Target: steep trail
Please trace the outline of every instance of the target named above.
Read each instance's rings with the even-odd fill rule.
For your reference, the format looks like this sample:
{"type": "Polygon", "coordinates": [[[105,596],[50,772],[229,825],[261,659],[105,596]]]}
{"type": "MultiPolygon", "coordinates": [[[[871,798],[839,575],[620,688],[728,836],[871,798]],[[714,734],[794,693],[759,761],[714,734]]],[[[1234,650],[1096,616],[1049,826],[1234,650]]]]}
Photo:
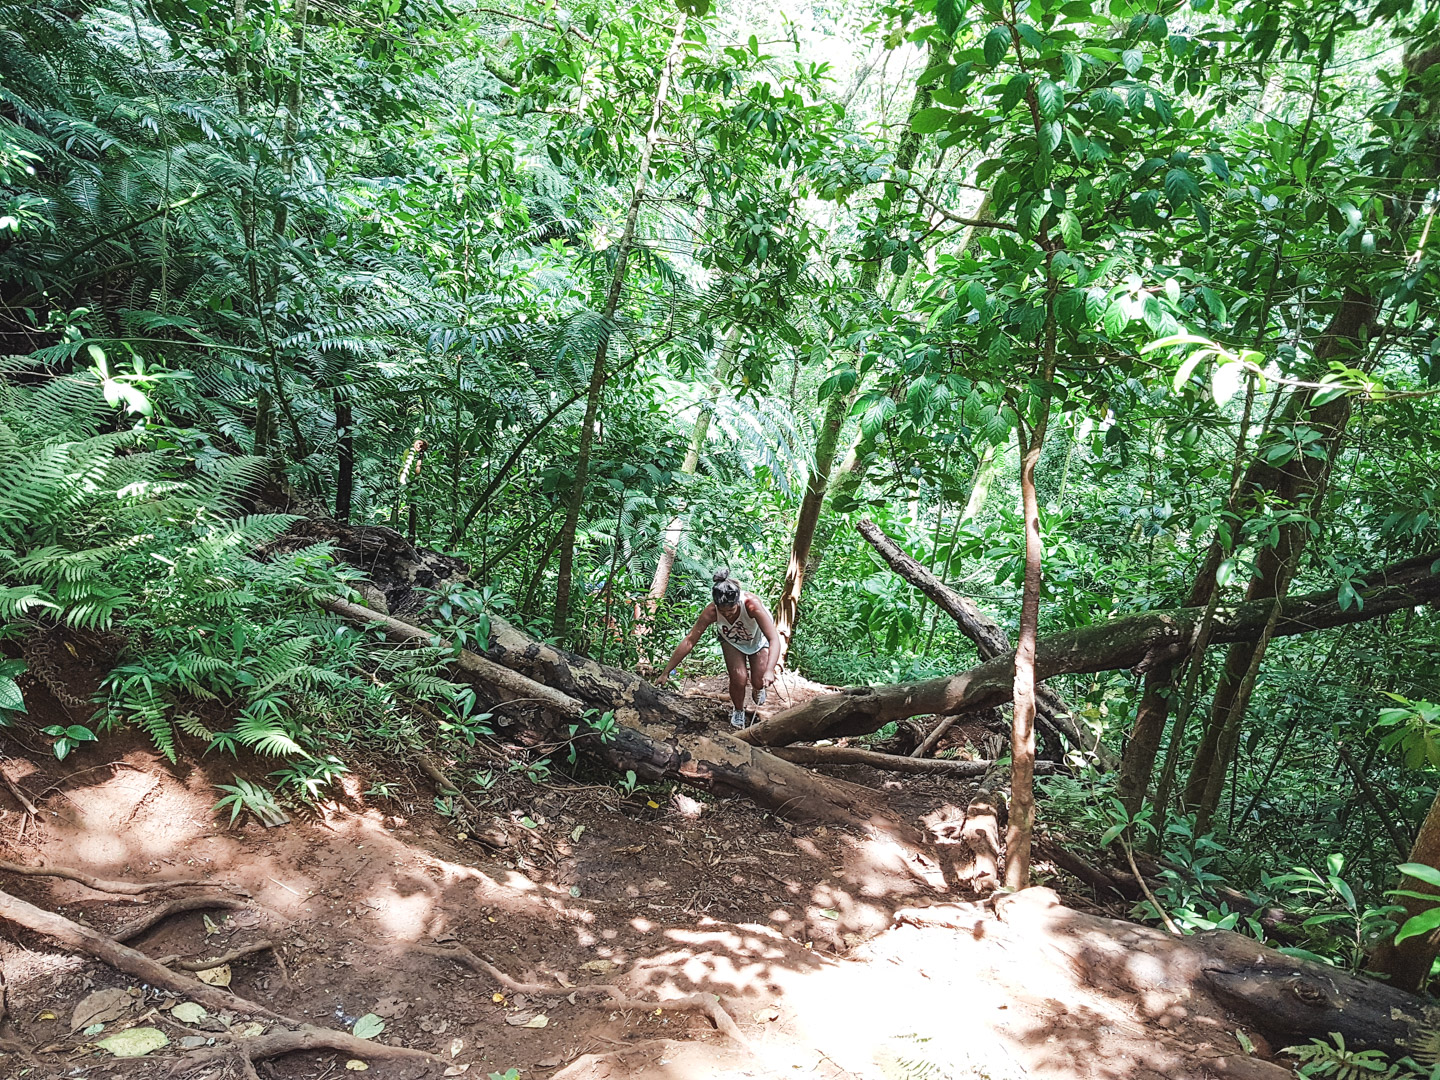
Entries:
{"type": "MultiPolygon", "coordinates": [[[[1265,1039],[1194,989],[1164,934],[1059,907],[1045,888],[999,904],[958,901],[942,880],[921,880],[880,840],[840,830],[785,822],[739,799],[706,801],[643,787],[626,798],[611,787],[503,774],[488,791],[488,809],[512,838],[504,850],[481,845],[441,812],[429,778],[392,757],[356,760],[337,798],[272,829],[249,821],[232,830],[214,813],[215,783],[263,779],[273,761],[207,757],[171,766],[128,732],[54,762],[6,731],[4,770],[40,811],[20,834],[20,804],[0,792],[0,859],[140,883],[197,876],[244,894],[241,908],[178,911],[130,940],[146,956],[208,957],[268,941],[273,945],[231,962],[234,993],[311,1024],[346,1030],[369,1012],[384,1020],[383,1042],[437,1053],[441,1062],[363,1060],[375,1077],[520,1075],[568,1080],[822,1077],[828,1080],[900,1080],[909,1076],[1129,1080],[1219,1077],[1280,1080],[1289,1070],[1241,1053],[1237,1029],[1266,1052],[1265,1039]],[[702,1012],[666,1006],[697,994],[716,994],[744,1042],[723,1035],[702,1012]],[[464,947],[510,978],[507,984],[443,955],[464,947]],[[619,1006],[586,990],[612,983],[646,1007],[619,1006]],[[1096,962],[1115,948],[1138,959],[1138,967],[1096,962]]],[[[0,942],[10,1012],[0,1075],[166,1077],[243,1075],[235,1055],[202,1061],[245,1021],[219,1016],[185,1029],[170,1019],[175,999],[147,990],[92,1036],[69,1028],[75,1005],[97,989],[132,989],[135,981],[22,930],[0,942]],[[114,1031],[141,1024],[166,1030],[171,1043],[143,1058],[118,1062],[92,1045],[114,1031]]],[[[171,898],[163,892],[115,898],[69,880],[0,874],[0,890],[111,934],[171,898]]],[[[852,766],[843,775],[884,789],[895,808],[945,838],[974,793],[965,782],[935,777],[904,779],[852,766]]],[[[313,1049],[259,1061],[257,1075],[283,1080],[329,1080],[360,1058],[313,1049]]],[[[1100,911],[1050,866],[1039,864],[1040,877],[1064,887],[1073,905],[1100,911]]],[[[39,718],[61,706],[36,687],[39,718]]],[[[719,691],[702,680],[686,689],[702,697],[719,691]]]]}

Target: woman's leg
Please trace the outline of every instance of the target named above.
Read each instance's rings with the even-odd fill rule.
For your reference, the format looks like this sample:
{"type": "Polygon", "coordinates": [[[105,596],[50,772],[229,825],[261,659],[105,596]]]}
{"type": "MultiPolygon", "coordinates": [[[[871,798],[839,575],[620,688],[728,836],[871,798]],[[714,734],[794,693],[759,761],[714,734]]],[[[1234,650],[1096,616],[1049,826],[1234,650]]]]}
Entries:
{"type": "Polygon", "coordinates": [[[747,685],[746,656],[722,639],[721,646],[726,665],[729,681],[729,692],[734,709],[743,710],[747,685]]]}
{"type": "MultiPolygon", "coordinates": [[[[763,676],[768,667],[769,655],[769,645],[748,657],[749,665],[750,685],[753,694],[758,695],[762,693],[764,689],[763,676]]],[[[756,703],[760,703],[757,696],[756,703]]]]}

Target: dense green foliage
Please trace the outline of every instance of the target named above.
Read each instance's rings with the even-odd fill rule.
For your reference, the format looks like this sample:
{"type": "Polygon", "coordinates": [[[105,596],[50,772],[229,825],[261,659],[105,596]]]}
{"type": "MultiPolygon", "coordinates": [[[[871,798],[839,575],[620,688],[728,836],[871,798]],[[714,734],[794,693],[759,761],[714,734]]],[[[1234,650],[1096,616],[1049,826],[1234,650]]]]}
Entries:
{"type": "MultiPolygon", "coordinates": [[[[574,556],[566,643],[616,665],[666,650],[704,603],[710,566],[728,563],[768,599],[780,588],[825,411],[838,406],[845,425],[809,566],[791,666],[822,682],[895,681],[970,667],[975,649],[944,616],[884,566],[849,526],[863,513],[1013,633],[1024,561],[1015,434],[1050,416],[1038,472],[1045,551],[1041,636],[1141,610],[1337,587],[1342,606],[1364,605],[1368,572],[1440,548],[1440,267],[1431,226],[1440,202],[1440,33],[1434,8],[1404,0],[924,1],[792,13],[736,2],[681,14],[661,3],[463,9],[423,0],[44,1],[0,7],[0,616],[12,641],[46,621],[122,631],[130,644],[99,701],[98,723],[137,722],[172,756],[177,730],[219,750],[244,746],[289,758],[282,783],[311,796],[341,772],[347,740],[419,745],[411,704],[429,702],[471,734],[470,708],[436,677],[443,657],[399,652],[332,625],[311,600],[347,585],[324,548],[264,559],[290,518],[246,512],[267,476],[315,511],[396,529],[467,559],[487,601],[542,637],[552,631],[560,562],[574,556]],[[564,540],[588,404],[595,420],[573,549],[564,540]],[[668,536],[678,550],[673,580],[652,620],[645,607],[668,536]]],[[[1164,691],[1179,718],[1142,790],[1168,797],[1117,808],[1109,780],[1089,773],[1054,784],[1040,816],[1056,828],[1154,844],[1173,857],[1167,903],[1196,924],[1244,924],[1216,890],[1222,879],[1313,913],[1299,946],[1354,965],[1394,922],[1384,895],[1436,793],[1440,618],[1424,609],[1268,643],[1218,760],[1223,798],[1187,817],[1181,791],[1226,657],[1213,648],[1164,691]]],[[[1125,751],[1143,693],[1138,675],[1107,671],[1052,680],[1108,748],[1125,751]]],[[[0,710],[22,722],[13,661],[3,662],[0,710]]]]}

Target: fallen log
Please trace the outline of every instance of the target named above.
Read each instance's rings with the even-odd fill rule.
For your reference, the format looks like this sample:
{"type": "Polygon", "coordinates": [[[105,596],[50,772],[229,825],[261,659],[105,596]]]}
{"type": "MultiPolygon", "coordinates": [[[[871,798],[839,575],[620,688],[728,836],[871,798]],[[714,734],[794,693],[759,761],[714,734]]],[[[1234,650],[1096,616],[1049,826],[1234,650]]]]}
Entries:
{"type": "Polygon", "coordinates": [[[689,731],[705,727],[722,718],[722,706],[716,702],[688,697],[655,686],[636,674],[599,663],[587,657],[529,637],[503,619],[491,615],[491,634],[487,658],[601,711],[613,712],[621,724],[630,726],[653,725],[689,731]]]}
{"type": "Polygon", "coordinates": [[[1002,801],[987,791],[980,791],[967,808],[960,838],[966,849],[967,861],[957,872],[958,881],[975,893],[988,893],[1000,887],[1000,849],[1002,801]]]}
{"type": "Polygon", "coordinates": [[[1091,984],[1137,994],[1136,1006],[1149,1015],[1161,1015],[1168,1009],[1191,1004],[1195,997],[1209,997],[1278,1047],[1339,1033],[1351,1049],[1377,1048],[1398,1056],[1418,1049],[1440,1023],[1440,1005],[1404,991],[1324,965],[1287,956],[1252,939],[1227,931],[1209,931],[1178,937],[1157,929],[1082,913],[1063,907],[1050,889],[1031,888],[996,902],[999,919],[1014,936],[1064,964],[1091,984]]]}
{"type": "MultiPolygon", "coordinates": [[[[945,715],[1009,702],[1013,689],[1013,657],[1002,655],[957,675],[904,684],[854,687],[795,706],[740,733],[739,738],[756,745],[769,746],[872,733],[885,724],[928,713],[945,715]]],[[[1193,648],[1206,609],[1196,607],[1143,612],[1053,635],[1037,643],[1036,678],[1047,679],[1061,674],[1129,669],[1140,671],[1185,655],[1193,648]]],[[[1440,599],[1440,551],[1367,573],[1360,603],[1340,604],[1339,589],[1286,598],[1271,636],[1291,636],[1364,621],[1440,599]]],[[[1261,636],[1276,602],[1264,599],[1216,608],[1209,641],[1213,645],[1252,640],[1261,636]]]]}
{"type": "MultiPolygon", "coordinates": [[[[905,773],[966,777],[982,776],[995,763],[987,760],[924,759],[847,747],[821,746],[787,746],[771,748],[770,753],[787,761],[808,765],[864,765],[883,770],[905,773]]],[[[1053,773],[1056,767],[1051,762],[1037,762],[1037,773],[1053,773]]]]}
{"type": "MultiPolygon", "coordinates": [[[[643,781],[676,781],[717,795],[740,795],[785,816],[808,821],[867,829],[918,844],[918,832],[890,816],[882,796],[870,788],[817,774],[722,733],[705,736],[676,733],[664,740],[622,722],[604,739],[590,727],[591,709],[585,702],[469,650],[460,650],[454,659],[454,677],[468,681],[488,697],[529,703],[542,738],[554,742],[570,742],[568,725],[577,724],[593,732],[576,740],[577,749],[618,773],[633,770],[643,781]]],[[[360,626],[379,625],[392,640],[418,644],[434,641],[432,632],[337,597],[323,601],[326,609],[360,626]]],[[[627,714],[635,722],[639,713],[627,714]]]]}
{"type": "MultiPolygon", "coordinates": [[[[867,519],[860,522],[857,529],[895,573],[918,589],[954,620],[962,633],[974,643],[981,661],[1012,655],[1013,647],[1005,631],[985,615],[973,601],[947,586],[925,567],[909,556],[877,526],[867,519]]],[[[1058,694],[1043,686],[1036,685],[1037,718],[1062,734],[1072,747],[1095,757],[1096,762],[1104,769],[1112,771],[1118,768],[1119,760],[1102,743],[1085,738],[1070,708],[1058,694]]],[[[914,756],[921,757],[934,745],[928,737],[916,750],[914,756]]],[[[936,730],[940,734],[946,726],[943,720],[936,730]]]]}

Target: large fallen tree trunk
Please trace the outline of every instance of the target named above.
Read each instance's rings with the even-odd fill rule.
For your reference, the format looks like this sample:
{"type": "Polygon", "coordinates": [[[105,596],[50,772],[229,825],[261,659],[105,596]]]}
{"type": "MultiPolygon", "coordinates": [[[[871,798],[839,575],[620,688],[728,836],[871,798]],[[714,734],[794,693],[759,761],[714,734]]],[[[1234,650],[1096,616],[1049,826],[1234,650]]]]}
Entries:
{"type": "MultiPolygon", "coordinates": [[[[468,650],[459,650],[453,663],[453,676],[473,684],[487,700],[525,702],[528,722],[541,740],[557,743],[571,742],[570,725],[581,725],[576,746],[590,757],[621,773],[631,769],[644,781],[674,780],[718,795],[742,795],[789,818],[846,826],[856,826],[918,844],[918,833],[890,816],[880,795],[870,788],[817,774],[722,733],[707,736],[679,734],[662,739],[622,722],[604,739],[590,726],[591,709],[584,701],[468,650]]],[[[392,640],[419,644],[434,641],[434,634],[403,621],[337,597],[324,602],[325,608],[359,626],[379,625],[392,640]]]]}
{"type": "MultiPolygon", "coordinates": [[[[1001,704],[1010,699],[1013,686],[1013,659],[1002,655],[960,674],[912,683],[873,687],[854,687],[798,705],[740,733],[739,738],[761,746],[872,733],[886,723],[932,712],[941,715],[1001,704]]],[[[1042,679],[1064,674],[1126,669],[1141,671],[1187,654],[1193,646],[1206,609],[1196,607],[1144,612],[1095,624],[1050,637],[1038,643],[1035,676],[1042,679]]],[[[1365,574],[1360,603],[1341,604],[1337,589],[1284,599],[1272,632],[1276,638],[1361,622],[1440,599],[1439,551],[1365,574]]],[[[1209,643],[1222,644],[1259,638],[1274,609],[1274,601],[1267,599],[1216,608],[1209,643]]]]}
{"type": "Polygon", "coordinates": [[[1018,943],[1026,943],[1060,961],[1092,985],[1137,994],[1136,1006],[1151,1016],[1190,1005],[1196,996],[1209,996],[1278,1048],[1339,1032],[1348,1047],[1381,1049],[1397,1056],[1418,1050],[1440,1024],[1440,1009],[1435,1003],[1380,982],[1351,975],[1336,968],[1287,956],[1252,939],[1227,931],[1210,931],[1178,937],[1150,927],[1090,915],[1063,907],[1049,889],[1028,889],[997,902],[997,914],[1018,943]]]}
{"type": "Polygon", "coordinates": [[[710,726],[709,722],[721,718],[721,704],[704,699],[691,698],[657,687],[632,672],[603,665],[587,657],[529,637],[499,617],[491,616],[491,635],[486,658],[599,710],[613,712],[620,723],[628,726],[655,725],[684,730],[710,726]]]}
{"type": "MultiPolygon", "coordinates": [[[[986,661],[1012,655],[1013,647],[1005,631],[985,615],[973,601],[947,586],[925,567],[909,556],[877,526],[867,519],[859,523],[857,530],[876,550],[896,574],[917,588],[955,621],[962,633],[974,643],[981,660],[986,661]]],[[[1037,713],[1042,723],[1060,731],[1075,749],[1092,754],[1103,769],[1112,770],[1118,767],[1118,759],[1101,743],[1086,739],[1081,731],[1072,711],[1057,693],[1041,685],[1036,687],[1037,713]]]]}

